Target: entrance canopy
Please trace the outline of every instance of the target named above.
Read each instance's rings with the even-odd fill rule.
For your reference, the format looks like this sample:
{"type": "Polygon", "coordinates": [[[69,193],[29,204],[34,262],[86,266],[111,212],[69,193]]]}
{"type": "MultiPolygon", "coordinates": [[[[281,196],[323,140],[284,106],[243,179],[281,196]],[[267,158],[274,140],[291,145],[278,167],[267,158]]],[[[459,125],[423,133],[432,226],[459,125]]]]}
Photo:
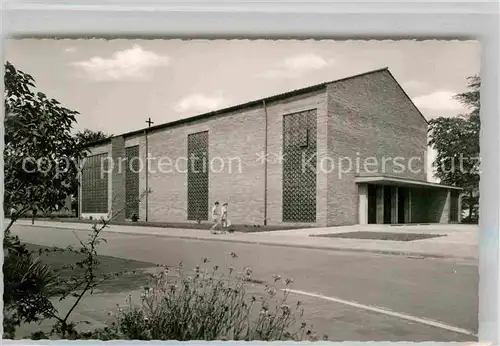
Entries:
{"type": "Polygon", "coordinates": [[[358,223],[363,224],[369,223],[386,224],[423,223],[447,223],[460,221],[460,196],[461,188],[434,183],[426,181],[387,176],[358,176],[354,179],[358,187],[359,202],[358,206],[359,218],[358,223]]]}
{"type": "Polygon", "coordinates": [[[459,191],[463,189],[462,188],[451,186],[444,185],[437,183],[428,182],[426,181],[409,179],[396,177],[382,176],[359,176],[355,178],[355,182],[359,184],[364,183],[378,185],[403,186],[405,187],[426,188],[437,188],[450,189],[459,191]]]}

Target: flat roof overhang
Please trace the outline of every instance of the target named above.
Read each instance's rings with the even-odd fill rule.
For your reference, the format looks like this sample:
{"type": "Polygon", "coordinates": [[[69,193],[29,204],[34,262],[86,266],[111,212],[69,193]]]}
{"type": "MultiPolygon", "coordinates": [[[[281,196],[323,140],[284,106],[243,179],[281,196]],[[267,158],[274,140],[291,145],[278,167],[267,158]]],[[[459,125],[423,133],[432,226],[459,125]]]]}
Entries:
{"type": "Polygon", "coordinates": [[[410,187],[433,188],[451,189],[459,191],[463,190],[462,188],[451,186],[444,185],[437,183],[402,178],[382,176],[366,176],[362,177],[356,177],[354,181],[358,184],[363,183],[379,185],[401,186],[410,187]]]}

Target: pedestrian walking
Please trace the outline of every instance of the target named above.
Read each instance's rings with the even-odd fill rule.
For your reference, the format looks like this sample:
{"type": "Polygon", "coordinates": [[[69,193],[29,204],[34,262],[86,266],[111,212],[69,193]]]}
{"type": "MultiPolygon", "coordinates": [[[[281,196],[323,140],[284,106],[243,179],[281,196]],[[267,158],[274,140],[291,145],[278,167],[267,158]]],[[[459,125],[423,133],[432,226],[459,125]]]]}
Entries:
{"type": "Polygon", "coordinates": [[[228,204],[229,203],[225,202],[222,207],[221,210],[221,222],[224,233],[227,232],[227,227],[229,226],[228,213],[228,204]]]}
{"type": "Polygon", "coordinates": [[[221,219],[220,221],[219,203],[220,202],[216,201],[212,209],[212,220],[213,224],[210,230],[212,234],[215,234],[215,228],[220,225],[221,219]]]}

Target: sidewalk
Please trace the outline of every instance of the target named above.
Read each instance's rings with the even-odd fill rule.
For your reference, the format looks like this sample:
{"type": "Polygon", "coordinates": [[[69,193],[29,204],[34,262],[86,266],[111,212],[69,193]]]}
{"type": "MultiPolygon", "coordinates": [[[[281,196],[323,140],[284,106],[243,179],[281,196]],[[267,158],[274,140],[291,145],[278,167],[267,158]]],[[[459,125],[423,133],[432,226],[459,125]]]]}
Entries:
{"type": "MultiPolygon", "coordinates": [[[[118,225],[111,225],[105,228],[105,232],[158,236],[210,241],[219,241],[293,247],[317,249],[367,252],[396,255],[442,258],[477,259],[478,255],[477,247],[479,230],[478,226],[473,225],[449,224],[437,224],[433,225],[415,225],[401,226],[377,225],[361,225],[305,229],[251,233],[213,234],[206,230],[150,227],[141,227],[118,225]],[[400,241],[349,239],[318,237],[316,235],[349,232],[356,232],[354,231],[404,233],[426,233],[447,235],[442,237],[411,241],[400,241]]],[[[27,220],[20,220],[15,224],[25,226],[58,228],[72,230],[90,230],[91,225],[87,224],[52,221],[36,221],[34,226],[27,220]]]]}

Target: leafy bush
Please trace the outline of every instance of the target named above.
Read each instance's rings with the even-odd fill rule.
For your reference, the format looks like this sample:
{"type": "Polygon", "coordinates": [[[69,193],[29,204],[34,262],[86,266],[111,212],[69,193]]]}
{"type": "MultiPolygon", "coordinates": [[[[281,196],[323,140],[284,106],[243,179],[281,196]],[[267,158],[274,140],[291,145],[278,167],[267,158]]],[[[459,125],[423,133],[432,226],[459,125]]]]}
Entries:
{"type": "Polygon", "coordinates": [[[36,322],[46,318],[50,318],[55,310],[49,298],[54,294],[57,284],[57,276],[48,265],[44,264],[38,258],[28,251],[24,244],[21,244],[17,236],[13,236],[8,233],[4,233],[4,261],[3,265],[4,287],[4,317],[3,321],[4,333],[3,338],[14,338],[16,329],[22,323],[36,322]]]}
{"type": "MultiPolygon", "coordinates": [[[[18,236],[12,236],[10,229],[19,216],[13,217],[4,232],[3,248],[4,252],[4,264],[3,268],[4,280],[4,318],[3,322],[4,330],[3,338],[14,338],[16,329],[23,323],[27,323],[50,319],[56,320],[50,333],[40,331],[32,334],[32,338],[37,339],[48,338],[56,336],[62,339],[76,339],[80,337],[75,323],[71,322],[72,315],[84,296],[93,293],[97,286],[106,280],[123,274],[123,272],[100,274],[98,270],[100,264],[97,251],[99,244],[106,241],[100,234],[116,216],[126,208],[115,213],[110,212],[108,218],[94,223],[86,241],[81,240],[75,232],[74,233],[81,245],[75,249],[71,245],[63,249],[54,248],[37,251],[40,255],[44,252],[52,252],[67,251],[77,254],[82,258],[73,263],[68,263],[58,270],[54,270],[37,258],[34,252],[30,252],[25,245],[21,243],[18,236]],[[69,297],[76,298],[65,313],[61,313],[53,305],[50,299],[56,296],[62,301],[69,297]],[[73,274],[68,278],[63,278],[59,275],[61,270],[71,270],[73,274]]],[[[139,197],[138,201],[142,200],[147,193],[143,192],[139,197]]]]}
{"type": "Polygon", "coordinates": [[[479,219],[477,217],[471,216],[467,216],[461,220],[461,223],[466,224],[477,224],[479,223],[479,219]]]}
{"type": "Polygon", "coordinates": [[[275,275],[272,284],[265,286],[265,292],[260,296],[249,294],[246,289],[247,285],[255,280],[251,279],[252,270],[246,267],[241,273],[235,274],[233,268],[229,268],[226,275],[216,265],[209,269],[205,258],[203,266],[196,266],[190,275],[186,275],[182,265],[173,274],[167,269],[153,276],[152,287],[145,288],[140,304],[134,305],[130,297],[127,309],[119,308],[117,315],[113,317],[109,327],[95,331],[86,338],[106,340],[115,339],[144,340],[176,340],[180,341],[197,340],[240,340],[244,341],[257,340],[267,341],[284,340],[316,340],[315,334],[308,328],[307,323],[302,320],[303,310],[299,301],[292,307],[286,305],[292,280],[275,275]],[[283,294],[278,294],[279,289],[283,289],[283,294]]]}

